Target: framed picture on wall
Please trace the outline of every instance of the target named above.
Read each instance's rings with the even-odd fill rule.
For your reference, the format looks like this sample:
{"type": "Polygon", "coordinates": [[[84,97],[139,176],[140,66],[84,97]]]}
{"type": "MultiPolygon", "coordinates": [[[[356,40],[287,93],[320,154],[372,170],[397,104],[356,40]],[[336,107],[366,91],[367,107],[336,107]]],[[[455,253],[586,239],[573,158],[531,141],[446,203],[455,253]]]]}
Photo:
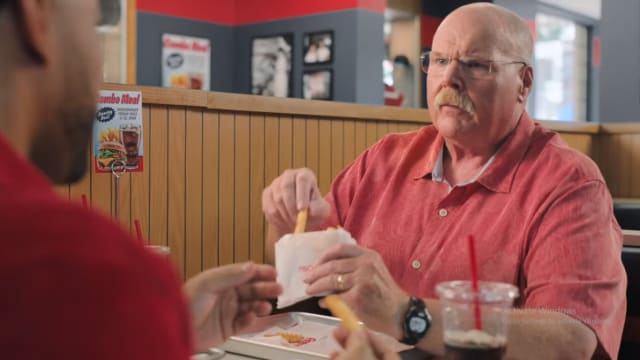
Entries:
{"type": "Polygon", "coordinates": [[[303,94],[303,98],[308,99],[329,100],[333,99],[332,85],[333,79],[333,73],[331,69],[323,69],[321,70],[308,70],[303,72],[302,82],[303,94]]]}
{"type": "Polygon", "coordinates": [[[252,94],[281,97],[288,97],[292,96],[292,52],[293,34],[289,33],[263,37],[256,37],[251,40],[251,82],[252,94]]]}
{"type": "Polygon", "coordinates": [[[330,63],[333,59],[333,53],[334,35],[333,31],[323,31],[319,32],[304,33],[303,42],[304,64],[323,64],[330,63]]]}

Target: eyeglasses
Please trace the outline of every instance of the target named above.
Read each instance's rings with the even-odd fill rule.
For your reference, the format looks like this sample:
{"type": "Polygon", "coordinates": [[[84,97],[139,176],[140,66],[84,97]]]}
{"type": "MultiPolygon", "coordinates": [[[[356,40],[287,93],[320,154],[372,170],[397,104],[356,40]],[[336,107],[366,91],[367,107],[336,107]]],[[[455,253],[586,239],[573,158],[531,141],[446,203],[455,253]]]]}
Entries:
{"type": "Polygon", "coordinates": [[[483,80],[491,78],[495,73],[497,68],[495,64],[509,65],[513,64],[528,65],[526,61],[509,61],[489,60],[479,59],[468,57],[452,57],[435,52],[429,51],[425,51],[420,57],[421,63],[421,67],[424,73],[435,76],[439,76],[443,74],[448,66],[455,60],[458,62],[461,73],[466,77],[483,80]]]}

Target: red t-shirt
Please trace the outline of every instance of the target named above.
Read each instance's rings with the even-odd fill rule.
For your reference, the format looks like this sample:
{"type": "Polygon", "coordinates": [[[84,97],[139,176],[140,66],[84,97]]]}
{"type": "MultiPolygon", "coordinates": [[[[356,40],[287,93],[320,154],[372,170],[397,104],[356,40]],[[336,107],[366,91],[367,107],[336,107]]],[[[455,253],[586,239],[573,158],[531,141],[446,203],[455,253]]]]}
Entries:
{"type": "Polygon", "coordinates": [[[46,179],[30,164],[18,155],[0,134],[0,295],[0,357],[8,359],[93,359],[188,359],[191,349],[189,318],[177,276],[165,260],[149,252],[114,223],[101,215],[58,197],[46,179]]]}
{"type": "Polygon", "coordinates": [[[446,183],[432,181],[430,177],[444,141],[432,125],[414,132],[388,135],[361,155],[336,178],[327,197],[333,208],[330,225],[342,225],[364,246],[380,253],[393,277],[404,290],[417,296],[435,298],[435,285],[441,281],[471,279],[466,237],[475,235],[480,279],[510,283],[519,287],[520,297],[515,305],[525,308],[541,308],[563,312],[582,321],[594,330],[602,347],[614,358],[618,353],[626,307],[626,276],[621,260],[622,234],[613,214],[611,196],[597,167],[589,158],[567,146],[558,135],[533,123],[525,112],[514,131],[497,152],[495,158],[475,182],[449,190],[446,183]]]}

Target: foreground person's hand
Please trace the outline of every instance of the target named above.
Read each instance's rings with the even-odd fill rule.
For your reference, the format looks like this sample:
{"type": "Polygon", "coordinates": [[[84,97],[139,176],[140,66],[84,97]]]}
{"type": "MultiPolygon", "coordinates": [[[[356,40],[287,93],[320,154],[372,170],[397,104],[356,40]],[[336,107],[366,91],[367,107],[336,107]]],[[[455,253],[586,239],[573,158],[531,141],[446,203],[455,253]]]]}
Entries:
{"type": "MultiPolygon", "coordinates": [[[[401,326],[408,305],[409,297],[394,281],[380,255],[373,250],[350,244],[338,244],[325,251],[320,257],[316,265],[306,273],[304,281],[309,284],[306,292],[310,295],[316,295],[326,292],[335,292],[340,293],[341,297],[364,323],[374,330],[386,333],[397,339],[401,338],[403,334],[401,326]]],[[[324,299],[319,305],[324,306],[324,299]]]]}
{"type": "Polygon", "coordinates": [[[322,196],[317,184],[317,180],[315,175],[310,169],[304,168],[299,169],[292,169],[286,170],[267,187],[264,190],[262,196],[262,207],[267,221],[276,231],[279,236],[293,232],[295,225],[298,211],[309,208],[307,225],[310,229],[314,229],[320,226],[327,220],[330,211],[330,207],[328,203],[322,196]]]}
{"type": "Polygon", "coordinates": [[[184,287],[191,312],[195,350],[200,351],[222,343],[229,337],[239,333],[253,323],[257,317],[268,315],[272,308],[268,300],[277,297],[282,291],[281,286],[275,282],[276,272],[274,268],[268,265],[260,265],[249,262],[240,264],[233,264],[207,270],[188,280],[184,287]]]}
{"type": "Polygon", "coordinates": [[[381,339],[370,333],[364,328],[360,330],[350,333],[345,328],[341,327],[334,332],[334,336],[338,342],[342,345],[345,350],[340,353],[333,353],[330,359],[335,360],[399,360],[400,358],[396,352],[383,343],[381,339]]]}

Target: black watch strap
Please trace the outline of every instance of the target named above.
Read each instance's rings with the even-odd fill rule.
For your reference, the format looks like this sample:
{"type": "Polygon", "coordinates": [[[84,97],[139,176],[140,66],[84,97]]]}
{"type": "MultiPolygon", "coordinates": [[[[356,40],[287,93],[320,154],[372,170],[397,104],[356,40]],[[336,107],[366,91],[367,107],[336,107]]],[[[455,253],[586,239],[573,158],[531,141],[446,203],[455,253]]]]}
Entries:
{"type": "Polygon", "coordinates": [[[404,328],[404,336],[402,342],[409,345],[415,345],[425,336],[431,325],[432,318],[426,307],[426,306],[423,300],[412,296],[409,301],[409,307],[406,313],[403,326],[404,328]]]}

